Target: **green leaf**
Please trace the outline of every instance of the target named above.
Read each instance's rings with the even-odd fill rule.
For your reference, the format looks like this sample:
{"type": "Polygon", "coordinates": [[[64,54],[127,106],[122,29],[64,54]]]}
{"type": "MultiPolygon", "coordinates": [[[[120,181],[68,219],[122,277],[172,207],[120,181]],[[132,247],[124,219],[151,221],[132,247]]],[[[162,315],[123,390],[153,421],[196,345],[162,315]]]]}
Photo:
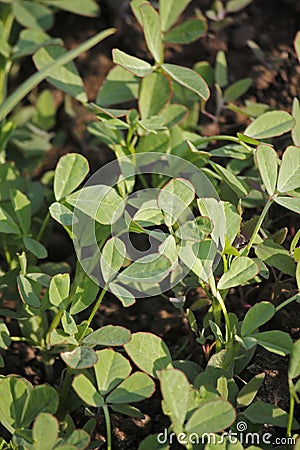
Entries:
{"type": "Polygon", "coordinates": [[[101,87],[98,93],[96,101],[97,104],[102,106],[111,105],[128,102],[137,98],[138,98],[139,86],[139,79],[131,73],[119,66],[115,66],[109,73],[101,87]]]}
{"type": "Polygon", "coordinates": [[[31,203],[25,194],[18,190],[12,190],[10,194],[11,194],[11,199],[12,205],[16,214],[21,228],[24,235],[26,235],[29,233],[31,224],[31,203]]]}
{"type": "Polygon", "coordinates": [[[34,450],[52,450],[55,445],[57,438],[58,438],[59,426],[58,420],[55,417],[48,413],[43,412],[38,415],[34,423],[32,431],[32,436],[35,444],[34,446],[34,450]]]}
{"type": "Polygon", "coordinates": [[[165,41],[169,43],[178,44],[187,44],[195,41],[203,35],[207,28],[206,21],[199,19],[194,19],[186,21],[174,28],[165,35],[165,41]]]}
{"type": "Polygon", "coordinates": [[[54,194],[57,201],[61,200],[71,193],[82,183],[86,176],[89,171],[89,166],[87,160],[82,155],[74,153],[70,153],[60,158],[55,170],[54,183],[54,194]]]}
{"type": "MultiPolygon", "coordinates": [[[[267,424],[280,427],[286,428],[288,421],[288,413],[284,411],[280,408],[271,404],[267,403],[260,402],[256,402],[251,405],[244,411],[243,410],[243,415],[253,423],[256,424],[267,424]]],[[[294,419],[294,428],[297,423],[294,419]]]]}
{"type": "MultiPolygon", "coordinates": [[[[170,448],[168,441],[164,444],[160,444],[159,441],[159,435],[150,435],[143,439],[139,445],[138,450],[169,450],[170,448]]],[[[295,450],[299,450],[298,448],[295,450]]]]}
{"type": "Polygon", "coordinates": [[[286,133],[292,129],[295,123],[293,117],[288,113],[284,111],[271,111],[265,113],[261,115],[256,119],[248,126],[244,132],[248,136],[257,139],[265,139],[282,135],[282,134],[286,133]]]}
{"type": "Polygon", "coordinates": [[[85,0],[84,5],[81,0],[72,0],[72,3],[68,0],[46,0],[45,3],[58,7],[60,9],[76,14],[89,17],[97,17],[99,13],[99,6],[95,0],[85,0]]]}
{"type": "Polygon", "coordinates": [[[157,199],[153,199],[144,202],[135,214],[133,218],[134,222],[139,224],[143,227],[151,226],[155,225],[160,225],[164,223],[164,218],[162,213],[157,204],[157,199]]]}
{"type": "Polygon", "coordinates": [[[33,54],[35,52],[40,48],[44,46],[51,45],[61,45],[62,43],[61,39],[57,38],[53,38],[47,34],[41,31],[37,30],[32,30],[25,29],[20,32],[18,41],[13,48],[12,60],[16,60],[22,57],[33,54]]]}
{"type": "Polygon", "coordinates": [[[55,125],[56,121],[56,107],[55,103],[54,98],[50,90],[46,89],[41,92],[38,98],[35,105],[35,113],[33,119],[34,124],[44,130],[49,130],[55,125]]]}
{"type": "Polygon", "coordinates": [[[296,34],[294,41],[294,46],[299,63],[300,61],[300,32],[299,30],[296,34]]]}
{"type": "Polygon", "coordinates": [[[140,419],[144,419],[145,417],[145,415],[137,408],[131,405],[127,404],[121,404],[115,403],[111,405],[111,409],[116,412],[119,413],[126,415],[133,418],[140,419]]]}
{"type": "Polygon", "coordinates": [[[155,386],[153,381],[147,374],[140,372],[136,372],[120,383],[108,396],[106,400],[110,403],[116,403],[121,404],[141,401],[151,396],[155,390],[155,386]]]}
{"type": "Polygon", "coordinates": [[[157,63],[161,63],[163,56],[163,47],[161,27],[160,18],[158,14],[154,8],[149,4],[146,3],[141,5],[140,10],[141,15],[143,23],[143,28],[146,42],[147,46],[151,53],[154,59],[157,63]]]}
{"type": "Polygon", "coordinates": [[[244,93],[246,93],[251,86],[252,84],[252,79],[250,78],[244,78],[242,79],[237,81],[228,87],[224,92],[224,98],[227,102],[231,102],[236,100],[240,98],[244,93]]]}
{"type": "Polygon", "coordinates": [[[164,122],[160,116],[152,116],[154,117],[144,119],[137,122],[140,128],[145,131],[148,132],[152,133],[157,134],[158,131],[164,130],[167,128],[164,124],[164,122]]]}
{"type": "MultiPolygon", "coordinates": [[[[94,432],[95,424],[93,426],[93,419],[89,419],[92,421],[89,425],[89,421],[85,423],[84,429],[77,429],[72,432],[64,441],[66,446],[67,445],[71,447],[69,448],[75,448],[79,450],[85,450],[88,446],[90,442],[90,435],[94,432]]],[[[57,447],[58,450],[60,449],[61,450],[61,447],[57,447]]]]}
{"type": "Polygon", "coordinates": [[[191,69],[172,64],[163,64],[162,67],[165,72],[176,82],[194,92],[199,96],[206,101],[209,97],[210,93],[209,89],[206,83],[202,77],[198,73],[191,69]]]}
{"type": "Polygon", "coordinates": [[[10,334],[8,329],[5,323],[4,322],[0,322],[0,348],[5,349],[7,349],[11,343],[10,334]]]}
{"type": "Polygon", "coordinates": [[[274,330],[272,331],[267,331],[259,333],[253,334],[252,333],[252,337],[256,339],[258,344],[266,349],[271,352],[280,355],[285,356],[290,353],[292,346],[293,342],[290,336],[286,333],[279,330],[274,330]]]}
{"type": "Polygon", "coordinates": [[[169,369],[165,370],[162,370],[159,374],[161,388],[161,392],[163,397],[164,412],[170,416],[175,433],[179,433],[183,430],[183,426],[186,416],[188,410],[190,394],[190,385],[184,373],[176,369],[169,369]]]}
{"type": "Polygon", "coordinates": [[[296,189],[300,187],[300,148],[292,146],[289,146],[285,151],[283,155],[282,160],[281,166],[279,172],[277,187],[279,192],[285,192],[290,191],[296,189]]]}
{"type": "Polygon", "coordinates": [[[99,287],[92,279],[85,275],[85,273],[82,268],[80,272],[82,277],[79,284],[75,286],[75,291],[72,299],[72,303],[70,309],[70,313],[73,315],[78,313],[84,310],[94,302],[97,294],[99,291],[99,287]]]}
{"type": "Polygon", "coordinates": [[[152,253],[140,258],[133,262],[124,270],[117,276],[116,280],[121,282],[125,284],[134,282],[139,281],[143,282],[145,285],[159,282],[163,280],[168,274],[170,270],[171,266],[170,261],[163,255],[156,253],[152,253]]]}
{"type": "Polygon", "coordinates": [[[204,240],[211,232],[213,228],[212,222],[208,217],[204,217],[200,216],[193,221],[189,221],[184,223],[177,229],[175,233],[177,237],[178,237],[182,240],[186,240],[195,242],[199,242],[204,240]]]}
{"type": "Polygon", "coordinates": [[[78,329],[75,321],[73,317],[68,311],[64,311],[61,319],[61,323],[65,333],[69,335],[75,335],[78,331],[78,329]]]}
{"type": "Polygon", "coordinates": [[[122,143],[122,136],[119,131],[115,128],[113,128],[109,127],[107,123],[99,122],[93,122],[88,125],[87,130],[92,134],[97,137],[98,140],[105,143],[110,146],[117,144],[117,145],[122,143]]]}
{"type": "Polygon", "coordinates": [[[222,332],[218,325],[214,322],[210,320],[209,321],[209,325],[216,339],[217,340],[218,340],[223,344],[225,344],[224,338],[222,334],[222,332]]]}
{"type": "Polygon", "coordinates": [[[278,156],[272,146],[266,145],[259,145],[256,150],[255,155],[256,161],[262,180],[269,195],[271,196],[274,194],[276,187],[278,168],[278,156]]]}
{"type": "Polygon", "coordinates": [[[109,225],[116,222],[123,213],[124,206],[124,202],[121,196],[119,196],[114,188],[106,185],[95,185],[86,187],[70,195],[66,199],[66,201],[77,209],[81,211],[101,224],[105,225],[109,225]]]}
{"type": "Polygon", "coordinates": [[[300,374],[300,339],[293,344],[290,356],[290,362],[288,372],[288,377],[291,379],[297,378],[300,374]]]}
{"type": "Polygon", "coordinates": [[[274,200],[276,203],[296,213],[300,214],[300,199],[298,198],[289,197],[279,196],[281,197],[276,197],[274,200]]]}
{"type": "Polygon", "coordinates": [[[243,319],[241,330],[242,336],[249,336],[258,328],[269,321],[273,317],[275,313],[275,309],[273,305],[269,302],[259,302],[249,309],[249,310],[245,316],[244,321],[243,319]]]}
{"type": "Polygon", "coordinates": [[[159,115],[163,120],[165,127],[170,128],[171,128],[180,123],[186,118],[188,114],[188,110],[185,106],[177,104],[171,104],[166,107],[161,111],[159,115]]]}
{"type": "MultiPolygon", "coordinates": [[[[293,143],[294,145],[299,147],[300,145],[300,104],[298,99],[294,97],[293,102],[292,111],[292,115],[295,121],[295,125],[293,129],[292,130],[292,135],[293,143]]],[[[299,36],[300,38],[300,34],[299,32],[299,36]]]]}
{"type": "Polygon", "coordinates": [[[226,56],[224,51],[218,51],[216,58],[215,69],[215,82],[222,88],[228,85],[228,78],[227,63],[226,56]]]}
{"type": "Polygon", "coordinates": [[[22,427],[22,418],[25,406],[29,393],[32,388],[31,384],[26,380],[20,377],[10,375],[0,379],[0,394],[1,398],[0,407],[0,419],[2,424],[9,432],[13,434],[15,429],[22,427]]]}
{"type": "Polygon", "coordinates": [[[250,258],[241,256],[234,259],[230,266],[229,270],[223,274],[219,281],[217,286],[219,290],[225,289],[229,289],[229,288],[245,284],[248,281],[252,279],[256,276],[259,271],[258,265],[250,258]]]}
{"type": "Polygon", "coordinates": [[[162,339],[154,334],[143,332],[139,332],[132,335],[131,341],[127,344],[124,347],[128,355],[139,368],[155,378],[158,371],[172,366],[172,359],[168,348],[162,339]]]}
{"type": "Polygon", "coordinates": [[[28,237],[24,237],[23,240],[25,246],[28,251],[29,251],[35,256],[39,259],[42,259],[47,257],[48,255],[47,249],[42,244],[37,241],[33,239],[28,237]]]}
{"type": "Polygon", "coordinates": [[[92,345],[113,346],[122,346],[130,341],[131,337],[131,333],[128,329],[121,326],[108,325],[102,327],[86,336],[82,341],[84,345],[92,345]]]}
{"type": "Polygon", "coordinates": [[[194,70],[201,75],[208,85],[210,87],[212,87],[214,84],[214,70],[210,64],[206,61],[198,61],[193,67],[194,70]]]}
{"type": "Polygon", "coordinates": [[[49,208],[49,210],[51,217],[59,223],[64,226],[72,226],[74,220],[76,223],[76,219],[71,210],[64,205],[60,203],[56,202],[53,202],[49,208]]]}
{"type": "Polygon", "coordinates": [[[215,170],[224,180],[239,197],[243,197],[247,195],[248,193],[248,189],[246,183],[245,183],[241,180],[231,171],[216,163],[210,162],[211,165],[215,170]]]}
{"type": "Polygon", "coordinates": [[[114,236],[106,242],[102,250],[102,255],[100,260],[100,264],[103,277],[105,283],[110,282],[115,277],[122,266],[126,256],[126,247],[124,243],[118,238],[114,236]]]}
{"type": "Polygon", "coordinates": [[[1,207],[0,208],[0,233],[21,235],[21,233],[17,225],[8,213],[1,207]]]}
{"type": "Polygon", "coordinates": [[[254,399],[265,378],[265,374],[261,373],[253,377],[240,391],[237,398],[237,405],[240,407],[245,407],[251,404],[254,399]]]}
{"type": "Polygon", "coordinates": [[[78,344],[77,340],[74,337],[67,334],[62,330],[60,329],[54,329],[50,334],[50,344],[53,346],[65,345],[68,344],[77,346],[78,344]]]}
{"type": "Polygon", "coordinates": [[[191,204],[195,197],[195,189],[193,185],[187,180],[182,178],[175,178],[170,181],[161,189],[159,193],[157,202],[159,207],[162,211],[165,217],[165,221],[167,226],[171,226],[177,221],[180,216],[190,204],[191,204]]]}
{"type": "Polygon", "coordinates": [[[73,369],[82,369],[89,368],[95,365],[98,359],[96,354],[93,349],[87,347],[81,346],[83,347],[76,347],[73,351],[61,353],[61,358],[67,365],[73,369]]]}
{"type": "Polygon", "coordinates": [[[33,420],[41,413],[48,413],[55,414],[57,410],[59,402],[58,394],[56,390],[52,387],[48,385],[42,385],[36,386],[30,392],[29,397],[27,402],[22,420],[23,427],[29,427],[33,420]]]}
{"type": "Polygon", "coordinates": [[[79,374],[73,379],[72,386],[78,396],[87,404],[94,407],[102,407],[104,403],[104,400],[101,394],[97,390],[89,379],[83,374],[79,374]]]}
{"type": "MultiPolygon", "coordinates": [[[[10,58],[10,46],[8,40],[7,42],[7,37],[5,31],[3,20],[0,20],[0,55],[7,59],[10,58]]],[[[0,18],[3,19],[3,17],[0,18]]]]}
{"type": "Polygon", "coordinates": [[[180,15],[191,1],[192,0],[159,0],[159,9],[161,20],[162,25],[162,29],[164,32],[168,31],[177,20],[180,15]]]}
{"type": "Polygon", "coordinates": [[[40,71],[33,74],[10,95],[0,107],[0,121],[2,121],[18,104],[28,94],[42,81],[48,76],[49,72],[51,73],[57,69],[73,60],[77,57],[115,32],[115,29],[107,29],[91,37],[75,48],[55,59],[51,64],[40,71]]]}
{"type": "Polygon", "coordinates": [[[120,300],[124,307],[127,307],[132,305],[136,302],[134,295],[129,291],[122,286],[115,283],[110,283],[109,286],[110,291],[120,300]]]}
{"type": "Polygon", "coordinates": [[[148,4],[150,3],[146,0],[131,0],[130,2],[130,6],[135,17],[142,28],[143,26],[143,22],[140,7],[144,4],[148,4]]]}
{"type": "Polygon", "coordinates": [[[182,359],[183,360],[177,360],[173,361],[173,366],[174,368],[179,370],[185,374],[185,375],[191,384],[194,380],[199,373],[203,370],[201,366],[198,364],[190,360],[186,360],[182,359]]]}
{"type": "Polygon", "coordinates": [[[233,407],[229,402],[221,400],[214,400],[216,401],[211,401],[199,407],[192,415],[188,421],[185,428],[190,433],[196,433],[200,435],[204,433],[216,433],[221,431],[229,427],[235,421],[236,415],[235,409],[233,407]]]}
{"type": "Polygon", "coordinates": [[[127,54],[117,49],[113,49],[112,53],[113,57],[113,62],[121,67],[139,77],[144,77],[152,73],[153,69],[151,65],[145,61],[135,57],[127,54]]]}
{"type": "Polygon", "coordinates": [[[52,27],[53,21],[53,15],[50,9],[41,4],[34,2],[25,0],[13,1],[13,13],[17,21],[22,25],[27,28],[34,30],[44,31],[52,27]]]}
{"type": "Polygon", "coordinates": [[[231,203],[227,202],[223,202],[224,211],[225,215],[226,229],[226,235],[228,238],[231,245],[238,234],[240,230],[241,222],[241,217],[234,206],[231,203]]]}
{"type": "Polygon", "coordinates": [[[29,280],[22,274],[19,274],[17,278],[18,291],[23,302],[34,308],[39,308],[41,304],[41,303],[38,297],[34,291],[32,286],[29,280]]]}
{"type": "Polygon", "coordinates": [[[162,74],[157,72],[154,72],[149,75],[143,78],[141,84],[141,88],[139,98],[139,108],[142,119],[154,116],[158,114],[165,105],[169,99],[171,94],[171,89],[167,77],[162,74]],[[155,95],[159,91],[159,96],[155,95]]]}
{"type": "Polygon", "coordinates": [[[50,303],[56,306],[62,310],[66,308],[68,303],[68,299],[70,290],[70,277],[68,273],[64,274],[58,274],[54,276],[51,280],[49,290],[49,297],[50,303]]]}
{"type": "Polygon", "coordinates": [[[151,134],[141,137],[136,148],[136,152],[138,153],[147,152],[159,152],[163,153],[164,152],[169,148],[170,140],[169,132],[161,131],[163,132],[159,132],[156,134],[151,134]]]}
{"type": "Polygon", "coordinates": [[[281,246],[270,239],[266,239],[266,240],[259,244],[255,246],[255,252],[258,257],[268,265],[274,267],[284,273],[295,277],[295,271],[296,267],[294,262],[288,251],[281,246]]]}
{"type": "MultiPolygon", "coordinates": [[[[46,77],[47,81],[53,85],[58,89],[74,97],[81,102],[87,102],[88,100],[84,88],[83,83],[73,62],[68,62],[68,63],[53,70],[49,69],[46,77]]],[[[59,45],[52,45],[41,48],[34,54],[33,59],[36,68],[41,72],[61,57],[67,55],[67,51],[59,45]]]]}
{"type": "MultiPolygon", "coordinates": [[[[218,443],[218,441],[214,442],[214,437],[210,442],[205,445],[204,450],[244,450],[244,448],[240,442],[241,441],[235,440],[233,441],[225,437],[226,438],[222,439],[222,443],[218,443]]],[[[247,450],[261,450],[261,448],[250,446],[251,447],[247,447],[247,450]]]]}
{"type": "Polygon", "coordinates": [[[224,234],[224,229],[226,229],[226,220],[224,208],[224,203],[220,202],[213,198],[202,198],[197,200],[197,204],[200,212],[202,216],[207,216],[212,221],[213,225],[213,229],[211,235],[214,242],[221,242],[221,245],[225,246],[225,240],[223,236],[224,234]]]}
{"type": "MultiPolygon", "coordinates": [[[[16,168],[14,162],[8,162],[0,165],[0,200],[3,201],[10,200],[10,189],[17,189],[21,191],[24,191],[26,187],[24,178],[20,176],[19,172],[16,168]]],[[[7,132],[9,133],[13,130],[14,126],[12,122],[7,122],[5,124],[8,128],[7,132]]],[[[0,144],[3,145],[2,138],[5,133],[4,125],[2,125],[1,130],[0,144]]]]}
{"type": "Polygon", "coordinates": [[[55,450],[76,450],[76,447],[74,445],[64,444],[63,445],[59,445],[55,450]]]}
{"type": "Polygon", "coordinates": [[[97,383],[98,389],[101,394],[104,395],[106,394],[116,387],[122,381],[130,375],[131,371],[131,366],[129,362],[125,357],[111,349],[104,349],[106,350],[97,351],[98,362],[94,367],[97,383]]]}
{"type": "Polygon", "coordinates": [[[206,281],[212,275],[213,265],[217,252],[217,248],[215,242],[210,239],[207,239],[201,242],[182,241],[180,245],[180,249],[178,255],[183,262],[196,276],[202,280],[206,281]]]}
{"type": "Polygon", "coordinates": [[[232,13],[237,12],[249,5],[249,4],[253,2],[253,0],[229,0],[226,4],[226,8],[227,12],[232,13]]]}

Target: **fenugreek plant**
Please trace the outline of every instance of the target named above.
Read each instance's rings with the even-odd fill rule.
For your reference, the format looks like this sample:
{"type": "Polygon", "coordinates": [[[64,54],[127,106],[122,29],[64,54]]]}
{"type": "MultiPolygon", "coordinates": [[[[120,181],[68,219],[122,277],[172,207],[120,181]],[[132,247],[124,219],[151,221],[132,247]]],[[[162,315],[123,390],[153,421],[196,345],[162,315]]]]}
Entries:
{"type": "MultiPolygon", "coordinates": [[[[210,95],[202,64],[195,65],[195,70],[165,62],[165,45],[192,42],[205,34],[207,25],[200,17],[178,24],[178,18],[190,2],[186,0],[160,0],[158,11],[149,1],[133,0],[130,6],[143,31],[152,62],[113,49],[113,59],[116,65],[109,73],[94,102],[86,106],[96,115],[88,127],[96,147],[104,143],[114,152],[115,160],[89,176],[89,163],[83,155],[72,153],[62,156],[56,167],[51,188],[24,179],[11,162],[0,166],[1,185],[0,230],[2,241],[3,273],[0,281],[3,299],[14,291],[16,278],[19,297],[15,311],[2,306],[1,315],[18,321],[22,336],[10,335],[6,320],[2,320],[0,346],[6,352],[12,341],[24,340],[38,350],[43,360],[47,384],[33,387],[26,379],[13,375],[0,378],[0,421],[11,436],[8,444],[2,439],[2,449],[85,449],[103,445],[95,438],[99,421],[104,420],[106,428],[106,449],[113,449],[110,412],[141,418],[144,413],[135,404],[150,397],[157,386],[161,392],[163,413],[171,419],[168,430],[146,438],[139,446],[140,450],[169,449],[171,436],[188,449],[232,448],[228,434],[223,443],[208,441],[208,433],[218,438],[226,431],[239,432],[238,449],[249,447],[239,424],[244,423],[261,435],[264,424],[287,429],[287,445],[298,437],[299,424],[294,417],[295,403],[299,402],[300,348],[285,331],[263,329],[283,307],[300,301],[299,231],[288,237],[286,228],[273,230],[269,214],[271,208],[282,207],[292,214],[300,212],[299,193],[300,186],[299,103],[295,98],[292,115],[284,111],[264,111],[258,115],[248,108],[249,125],[235,135],[202,136],[198,124],[210,95]],[[162,302],[171,301],[188,321],[198,354],[206,355],[206,365],[173,355],[161,338],[145,331],[133,333],[122,326],[108,325],[97,328],[94,318],[107,293],[118,298],[125,309],[145,297],[160,296],[162,302]],[[280,356],[290,355],[288,375],[290,407],[288,412],[256,398],[264,379],[264,373],[254,376],[247,384],[242,374],[259,346],[280,356]],[[274,301],[256,302],[240,320],[236,314],[228,312],[231,289],[261,283],[275,275],[277,283],[287,276],[295,282],[294,295],[281,300],[274,292],[274,301]],[[46,232],[54,219],[73,241],[78,260],[73,274],[65,264],[42,263],[47,256],[46,232]],[[280,158],[274,146],[276,137],[290,132],[285,150],[280,158]],[[200,287],[207,298],[188,303],[190,289],[200,287]],[[82,429],[76,429],[72,414],[84,406],[82,429]],[[53,363],[60,358],[64,366],[60,379],[53,372],[53,363]],[[197,319],[197,308],[207,307],[204,322],[197,319]],[[39,213],[45,205],[45,188],[48,212],[41,223],[39,213]]],[[[80,53],[113,32],[108,29],[67,54],[56,46],[43,48],[37,73],[7,99],[0,108],[1,119],[13,113],[16,104],[43,78],[86,103],[77,72],[65,66],[80,53]],[[72,71],[73,82],[63,74],[72,71]],[[54,68],[61,68],[54,81],[54,68]]],[[[219,52],[213,76],[220,102],[213,120],[217,120],[223,106],[235,109],[234,101],[245,92],[250,83],[247,78],[229,86],[221,69],[226,56],[219,52]]],[[[14,113],[2,125],[1,141],[3,149],[13,127],[14,113]]],[[[235,2],[243,8],[248,2],[235,2]]]]}

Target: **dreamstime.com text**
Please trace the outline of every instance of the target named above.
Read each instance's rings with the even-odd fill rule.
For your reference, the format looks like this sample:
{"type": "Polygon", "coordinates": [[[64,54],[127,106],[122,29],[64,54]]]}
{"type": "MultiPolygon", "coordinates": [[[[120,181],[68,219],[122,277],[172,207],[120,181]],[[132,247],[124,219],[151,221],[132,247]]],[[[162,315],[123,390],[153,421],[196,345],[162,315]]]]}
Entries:
{"type": "Polygon", "coordinates": [[[266,445],[295,445],[296,441],[295,438],[289,437],[275,437],[269,433],[263,433],[247,432],[247,424],[244,422],[238,422],[236,425],[237,432],[229,431],[221,434],[209,433],[204,433],[200,435],[192,432],[188,434],[183,432],[177,434],[173,433],[168,433],[168,429],[166,427],[162,432],[157,435],[157,440],[159,444],[171,444],[177,442],[182,445],[193,444],[195,445],[200,444],[222,444],[226,441],[232,444],[253,445],[257,446],[261,444],[266,445]]]}

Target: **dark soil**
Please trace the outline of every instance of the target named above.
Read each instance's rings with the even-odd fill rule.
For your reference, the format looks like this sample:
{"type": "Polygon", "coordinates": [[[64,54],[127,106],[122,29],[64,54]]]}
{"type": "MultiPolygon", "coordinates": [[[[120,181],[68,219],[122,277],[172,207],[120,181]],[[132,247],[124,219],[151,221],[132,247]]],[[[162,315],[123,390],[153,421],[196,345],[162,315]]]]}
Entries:
{"type": "MultiPolygon", "coordinates": [[[[233,15],[228,26],[214,33],[210,32],[198,42],[185,47],[173,46],[168,49],[168,61],[192,67],[197,61],[206,60],[213,63],[217,50],[226,50],[230,76],[232,82],[244,77],[251,77],[255,82],[245,98],[290,111],[293,98],[300,95],[300,68],[295,56],[293,40],[300,23],[300,13],[297,1],[271,0],[255,0],[250,6],[241,12],[233,15]],[[246,44],[250,40],[258,44],[263,53],[261,59],[246,44]]],[[[139,27],[135,23],[125,0],[123,9],[114,10],[111,5],[116,3],[109,0],[105,0],[100,19],[87,19],[62,13],[58,15],[53,34],[62,38],[69,49],[101,29],[115,25],[118,29],[117,34],[102,43],[78,59],[78,66],[86,87],[89,99],[93,101],[111,66],[111,49],[117,47],[129,53],[142,57],[149,57],[139,27]]],[[[185,317],[166,300],[159,298],[140,300],[132,307],[124,309],[117,300],[108,296],[101,307],[95,319],[95,326],[111,323],[126,326],[132,331],[149,331],[163,337],[175,358],[189,358],[204,366],[206,361],[202,349],[191,337],[185,325],[185,317]]],[[[114,157],[106,147],[94,148],[84,126],[92,118],[81,106],[74,105],[76,114],[71,119],[60,109],[58,128],[63,127],[67,134],[66,145],[52,150],[47,159],[36,171],[36,177],[54,166],[61,155],[71,150],[80,152],[89,158],[94,171],[114,157]]],[[[149,434],[161,431],[168,423],[161,410],[161,400],[157,392],[152,398],[138,405],[145,414],[143,421],[112,414],[114,448],[121,450],[137,448],[140,441],[149,434]]],[[[275,404],[286,410],[288,406],[287,366],[289,358],[282,358],[259,348],[248,367],[241,376],[246,380],[263,371],[267,375],[259,395],[261,400],[275,404]]],[[[235,312],[241,319],[247,310],[247,305],[263,300],[273,301],[272,292],[276,291],[276,302],[280,303],[295,293],[296,289],[284,276],[277,285],[272,274],[270,280],[262,285],[254,285],[242,289],[232,290],[227,302],[229,310],[235,312]]],[[[46,380],[39,354],[24,343],[14,343],[6,353],[6,367],[2,373],[18,373],[38,385],[46,380]]],[[[300,304],[284,308],[267,327],[289,332],[294,340],[300,339],[300,304]]],[[[51,259],[75,261],[71,246],[65,247],[66,235],[58,228],[54,228],[49,251],[51,259]],[[63,254],[57,252],[64,247],[63,254]]],[[[246,118],[228,113],[221,118],[222,126],[226,129],[243,124],[246,118]]],[[[185,15],[191,15],[196,6],[205,12],[211,2],[207,0],[193,0],[185,15]]],[[[288,216],[281,220],[281,226],[287,226],[292,236],[297,228],[296,221],[288,216]]],[[[97,432],[98,437],[105,436],[104,422],[100,420],[97,432]]],[[[61,95],[54,89],[58,105],[63,101],[61,95]]],[[[207,124],[202,133],[209,134],[211,125],[207,124]]],[[[201,296],[201,289],[192,294],[201,296]]],[[[284,137],[278,145],[285,146],[284,137]]],[[[204,310],[198,314],[204,317],[204,310]]],[[[300,417],[299,406],[296,412],[300,417]]]]}

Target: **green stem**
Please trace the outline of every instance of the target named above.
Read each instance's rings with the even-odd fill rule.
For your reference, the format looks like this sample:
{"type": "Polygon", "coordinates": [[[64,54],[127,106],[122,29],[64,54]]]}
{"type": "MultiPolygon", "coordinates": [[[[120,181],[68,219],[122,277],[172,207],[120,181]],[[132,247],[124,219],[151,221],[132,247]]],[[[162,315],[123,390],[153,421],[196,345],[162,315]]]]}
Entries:
{"type": "Polygon", "coordinates": [[[50,333],[55,329],[57,328],[63,315],[64,310],[59,310],[55,315],[51,323],[49,328],[47,341],[49,342],[50,337],[50,333]]]}
{"type": "MultiPolygon", "coordinates": [[[[9,72],[12,65],[12,61],[7,57],[1,55],[0,62],[1,60],[0,67],[0,105],[4,103],[7,95],[7,89],[9,72]]],[[[10,36],[12,27],[14,20],[14,16],[12,10],[12,5],[1,5],[0,10],[0,14],[2,21],[4,30],[3,35],[3,40],[9,44],[10,36]]]]}
{"type": "MultiPolygon", "coordinates": [[[[79,270],[80,266],[78,262],[77,263],[75,273],[74,280],[72,284],[71,292],[70,292],[67,304],[65,308],[67,310],[68,306],[69,307],[73,300],[76,289],[76,287],[82,283],[83,283],[84,277],[86,276],[85,272],[79,270]]],[[[59,309],[56,313],[50,325],[47,335],[46,342],[50,343],[49,342],[50,338],[50,334],[53,330],[57,328],[60,322],[63,315],[64,310],[59,309]]]]}
{"type": "Polygon", "coordinates": [[[50,213],[49,210],[43,222],[39,232],[36,240],[37,240],[39,243],[44,233],[46,227],[50,218],[50,213]]]}
{"type": "MultiPolygon", "coordinates": [[[[213,135],[199,140],[199,144],[200,144],[213,141],[229,141],[234,142],[244,147],[250,155],[251,152],[252,154],[252,148],[250,147],[244,142],[237,137],[225,135],[213,135]]],[[[197,146],[197,141],[196,144],[197,146]]]]}
{"type": "Polygon", "coordinates": [[[286,300],[282,303],[276,307],[275,311],[276,313],[280,310],[285,307],[292,302],[298,299],[299,298],[299,294],[297,294],[293,296],[286,300]]]}
{"type": "Polygon", "coordinates": [[[290,399],[289,414],[287,428],[287,437],[291,437],[292,433],[292,428],[294,413],[295,404],[295,400],[294,393],[292,387],[292,380],[289,380],[289,391],[290,399]]]}
{"type": "Polygon", "coordinates": [[[106,425],[107,443],[107,450],[111,450],[112,448],[112,444],[111,427],[110,416],[108,408],[106,404],[103,405],[103,409],[105,420],[106,425]]]}
{"type": "Polygon", "coordinates": [[[3,243],[5,255],[6,260],[9,267],[11,268],[11,256],[6,243],[3,238],[3,243]]]}
{"type": "Polygon", "coordinates": [[[11,61],[6,60],[1,54],[0,71],[0,84],[1,88],[0,95],[0,104],[4,103],[7,93],[8,77],[10,69],[12,65],[11,61]]]}
{"type": "Polygon", "coordinates": [[[102,301],[106,292],[106,288],[107,287],[103,288],[99,297],[93,308],[92,312],[91,312],[89,317],[86,322],[86,325],[79,339],[78,340],[79,344],[80,344],[82,340],[83,340],[90,325],[94,317],[97,312],[102,301]]]}
{"type": "Polygon", "coordinates": [[[32,75],[13,92],[0,107],[0,121],[4,119],[31,91],[34,88],[42,81],[59,68],[70,62],[81,54],[85,52],[115,32],[115,29],[110,28],[99,33],[84,42],[77,47],[70,51],[65,53],[53,61],[53,62],[32,75]]]}
{"type": "MultiPolygon", "coordinates": [[[[228,344],[231,334],[231,330],[229,318],[227,310],[223,299],[220,293],[216,288],[215,281],[213,277],[209,278],[209,283],[212,293],[211,295],[209,292],[202,281],[201,285],[211,300],[212,301],[214,318],[218,326],[220,327],[219,312],[219,308],[216,309],[217,306],[219,306],[223,314],[225,322],[226,334],[226,344],[228,344]]],[[[218,349],[218,344],[217,347],[218,349]]]]}
{"type": "Polygon", "coordinates": [[[59,409],[57,413],[57,417],[62,421],[64,419],[67,409],[68,399],[70,391],[72,378],[73,371],[74,370],[69,367],[66,368],[66,373],[64,378],[63,385],[60,398],[60,402],[59,409]]]}
{"type": "Polygon", "coordinates": [[[216,297],[219,303],[223,313],[225,321],[226,335],[226,344],[228,344],[231,337],[231,327],[229,318],[228,313],[226,308],[225,303],[219,291],[217,291],[217,293],[216,297]]]}
{"type": "Polygon", "coordinates": [[[228,266],[227,259],[225,254],[223,254],[222,257],[224,269],[224,273],[228,271],[228,266]]]}
{"type": "Polygon", "coordinates": [[[149,189],[149,186],[143,174],[139,173],[138,176],[138,177],[144,189],[149,189]]]}
{"type": "Polygon", "coordinates": [[[255,240],[265,218],[270,208],[273,203],[274,199],[273,197],[270,197],[263,210],[256,225],[248,244],[247,245],[241,252],[241,256],[248,256],[249,253],[255,240]]]}

